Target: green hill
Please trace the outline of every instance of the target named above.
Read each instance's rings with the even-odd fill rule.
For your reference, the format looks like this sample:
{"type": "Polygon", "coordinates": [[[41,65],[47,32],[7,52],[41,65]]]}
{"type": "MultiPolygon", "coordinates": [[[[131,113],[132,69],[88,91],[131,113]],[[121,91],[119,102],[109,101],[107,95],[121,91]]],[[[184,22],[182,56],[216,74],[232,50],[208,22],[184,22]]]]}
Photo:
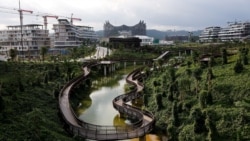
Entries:
{"type": "Polygon", "coordinates": [[[153,112],[156,116],[157,121],[156,124],[158,133],[160,130],[163,134],[167,133],[167,137],[172,140],[178,140],[182,141],[187,140],[250,140],[250,80],[250,66],[247,61],[250,56],[248,53],[249,47],[248,45],[242,45],[236,48],[226,48],[227,53],[235,52],[229,56],[212,59],[214,61],[208,63],[212,65],[212,67],[197,61],[199,54],[180,59],[172,59],[167,62],[171,64],[175,67],[160,67],[151,73],[146,81],[144,95],[145,108],[153,112]],[[239,51],[240,47],[247,52],[239,51]],[[243,68],[236,64],[238,63],[242,64],[243,68]],[[244,60],[244,55],[248,59],[244,60]],[[244,49],[245,46],[248,46],[248,47],[244,49]]]}

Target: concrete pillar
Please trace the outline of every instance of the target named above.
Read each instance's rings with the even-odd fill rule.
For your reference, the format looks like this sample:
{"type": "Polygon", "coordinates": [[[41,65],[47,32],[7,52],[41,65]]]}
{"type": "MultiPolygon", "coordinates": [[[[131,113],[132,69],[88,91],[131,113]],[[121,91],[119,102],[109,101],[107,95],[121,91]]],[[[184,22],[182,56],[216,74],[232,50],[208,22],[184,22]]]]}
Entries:
{"type": "Polygon", "coordinates": [[[181,57],[181,52],[179,50],[179,57],[181,57]]]}
{"type": "Polygon", "coordinates": [[[136,66],[136,62],[134,60],[134,66],[136,66]]]}
{"type": "Polygon", "coordinates": [[[112,65],[108,65],[109,74],[110,73],[112,72],[112,65]]]}
{"type": "Polygon", "coordinates": [[[107,74],[107,69],[105,64],[104,66],[104,76],[108,75],[107,74]]]}
{"type": "Polygon", "coordinates": [[[124,62],[124,68],[126,68],[126,62],[124,62]]]}
{"type": "Polygon", "coordinates": [[[112,64],[112,71],[115,72],[115,64],[112,64]]]}

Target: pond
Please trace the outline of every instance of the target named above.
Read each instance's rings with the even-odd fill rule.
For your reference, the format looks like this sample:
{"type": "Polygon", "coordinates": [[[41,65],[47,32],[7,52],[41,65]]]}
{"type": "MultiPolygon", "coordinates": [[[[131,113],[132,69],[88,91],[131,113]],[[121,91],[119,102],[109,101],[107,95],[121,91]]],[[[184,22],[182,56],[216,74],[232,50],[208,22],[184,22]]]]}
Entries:
{"type": "MultiPolygon", "coordinates": [[[[118,111],[117,111],[113,108],[112,101],[117,96],[125,93],[125,88],[126,82],[125,78],[131,69],[129,69],[129,71],[127,70],[108,76],[100,78],[97,79],[99,80],[94,80],[92,83],[93,91],[92,89],[89,96],[91,100],[91,103],[89,107],[84,107],[80,106],[77,110],[80,119],[92,124],[103,125],[107,125],[111,126],[116,125],[123,125],[131,123],[128,119],[120,118],[119,115],[118,111]]],[[[146,137],[146,141],[155,141],[160,140],[157,136],[153,135],[147,135],[146,137]]],[[[133,139],[123,140],[124,141],[139,141],[139,139],[135,138],[137,139],[133,139]]],[[[83,99],[81,104],[80,102],[79,105],[84,105],[85,102],[86,104],[86,99],[83,99]]]]}

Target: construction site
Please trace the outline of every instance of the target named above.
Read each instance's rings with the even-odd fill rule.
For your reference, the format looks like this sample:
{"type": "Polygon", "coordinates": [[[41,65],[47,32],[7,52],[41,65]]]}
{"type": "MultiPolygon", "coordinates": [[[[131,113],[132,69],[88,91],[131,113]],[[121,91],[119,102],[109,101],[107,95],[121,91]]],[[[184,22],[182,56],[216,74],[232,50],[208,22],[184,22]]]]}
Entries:
{"type": "Polygon", "coordinates": [[[4,61],[10,58],[10,50],[15,50],[18,58],[39,58],[41,48],[45,47],[49,49],[60,51],[60,50],[64,50],[69,48],[78,47],[83,44],[91,42],[96,42],[97,38],[93,27],[81,25],[74,25],[72,21],[83,21],[79,18],[74,17],[72,12],[70,17],[59,15],[37,12],[32,10],[22,9],[19,0],[19,8],[0,7],[2,13],[6,13],[15,14],[19,16],[20,22],[15,25],[7,25],[6,29],[0,30],[0,54],[1,58],[5,58],[4,61]],[[32,16],[36,18],[43,18],[43,24],[33,24],[35,23],[27,24],[22,24],[26,16],[32,16]],[[51,32],[48,28],[48,18],[56,19],[58,23],[51,23],[52,28],[51,32]]]}

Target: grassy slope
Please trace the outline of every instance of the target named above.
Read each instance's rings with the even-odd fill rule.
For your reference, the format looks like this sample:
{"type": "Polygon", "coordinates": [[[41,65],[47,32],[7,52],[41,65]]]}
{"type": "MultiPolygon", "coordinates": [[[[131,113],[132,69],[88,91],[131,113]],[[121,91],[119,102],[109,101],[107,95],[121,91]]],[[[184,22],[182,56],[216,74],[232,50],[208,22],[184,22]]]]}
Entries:
{"type": "MultiPolygon", "coordinates": [[[[249,122],[250,112],[250,88],[249,90],[250,82],[249,80],[250,76],[250,65],[244,66],[244,71],[239,74],[235,74],[233,68],[237,58],[237,55],[228,58],[228,64],[224,65],[217,65],[212,68],[215,79],[212,80],[213,91],[212,92],[213,100],[213,104],[208,106],[202,110],[203,112],[210,111],[213,117],[213,122],[216,126],[219,136],[216,138],[219,140],[236,140],[236,138],[250,139],[250,126],[249,122]]],[[[156,127],[165,133],[169,125],[172,124],[173,117],[172,116],[172,108],[173,102],[169,101],[167,97],[168,93],[168,87],[163,86],[162,82],[165,77],[169,82],[168,71],[164,70],[160,73],[155,71],[148,80],[147,79],[145,94],[149,96],[149,102],[146,108],[155,113],[157,120],[156,127]],[[157,104],[155,98],[155,94],[162,94],[164,90],[167,94],[166,96],[162,96],[163,106],[161,110],[157,111],[157,104]],[[154,87],[154,81],[161,83],[159,86],[154,87]]],[[[175,129],[177,135],[180,140],[191,139],[204,140],[208,134],[206,133],[200,135],[193,132],[194,128],[194,122],[191,117],[191,113],[195,108],[199,108],[199,100],[194,92],[195,82],[194,78],[188,77],[191,82],[191,86],[192,92],[183,96],[185,97],[181,100],[179,96],[175,98],[178,104],[178,115],[180,120],[180,124],[175,129]]],[[[187,77],[185,73],[187,66],[182,66],[177,71],[177,81],[187,77]]],[[[205,82],[206,78],[206,74],[207,70],[205,69],[203,70],[202,81],[200,87],[204,87],[205,82]]],[[[194,67],[190,69],[193,70],[194,67]]]]}
{"type": "MultiPolygon", "coordinates": [[[[51,78],[48,84],[43,83],[44,75],[46,71],[55,69],[53,65],[35,64],[26,64],[18,63],[16,64],[12,63],[8,63],[8,67],[7,71],[1,70],[0,77],[0,81],[2,85],[1,94],[4,101],[4,110],[0,114],[0,140],[68,140],[73,140],[63,128],[63,125],[58,116],[57,99],[52,92],[57,89],[58,85],[62,85],[65,81],[61,79],[51,78]],[[24,89],[24,91],[20,91],[19,88],[18,79],[20,79],[24,89]]],[[[2,62],[0,62],[1,69],[7,66],[2,62]]],[[[63,67],[59,66],[62,71],[63,67]]]]}

